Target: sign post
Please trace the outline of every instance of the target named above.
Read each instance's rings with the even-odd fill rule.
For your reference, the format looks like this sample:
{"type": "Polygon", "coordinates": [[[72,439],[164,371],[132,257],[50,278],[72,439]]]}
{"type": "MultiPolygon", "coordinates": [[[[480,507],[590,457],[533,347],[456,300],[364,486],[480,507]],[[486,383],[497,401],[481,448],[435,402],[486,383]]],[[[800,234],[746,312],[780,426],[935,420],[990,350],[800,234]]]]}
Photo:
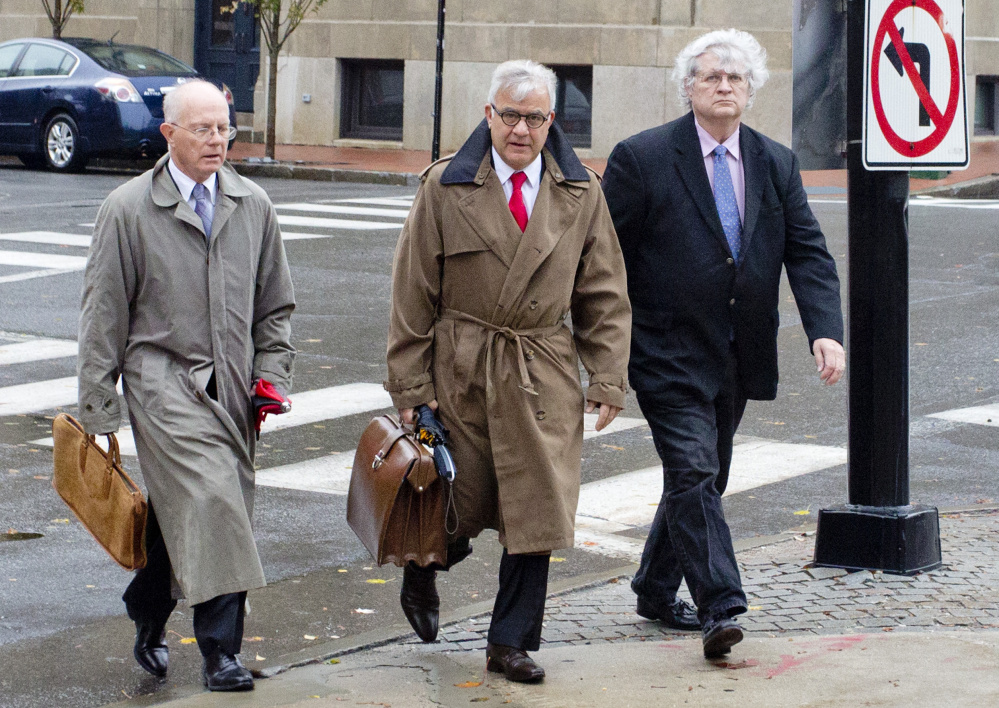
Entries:
{"type": "Polygon", "coordinates": [[[847,0],[847,151],[849,223],[849,330],[850,378],[849,403],[848,504],[820,510],[815,549],[815,565],[912,574],[942,565],[937,508],[909,503],[909,435],[908,168],[933,166],[960,169],[968,165],[967,124],[963,80],[963,0],[865,0],[847,0]]]}

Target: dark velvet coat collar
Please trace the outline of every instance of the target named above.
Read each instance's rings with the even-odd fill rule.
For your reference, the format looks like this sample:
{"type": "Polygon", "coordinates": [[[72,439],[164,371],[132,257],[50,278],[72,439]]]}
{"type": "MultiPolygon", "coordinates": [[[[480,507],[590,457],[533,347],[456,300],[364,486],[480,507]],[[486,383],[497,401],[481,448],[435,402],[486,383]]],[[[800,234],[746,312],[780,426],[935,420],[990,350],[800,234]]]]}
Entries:
{"type": "MultiPolygon", "coordinates": [[[[452,159],[442,174],[440,182],[444,185],[452,184],[475,183],[484,158],[492,146],[491,136],[487,121],[484,118],[452,159]]],[[[582,182],[591,180],[589,174],[574,152],[567,138],[558,125],[554,123],[550,126],[545,148],[557,165],[565,180],[582,182]]]]}

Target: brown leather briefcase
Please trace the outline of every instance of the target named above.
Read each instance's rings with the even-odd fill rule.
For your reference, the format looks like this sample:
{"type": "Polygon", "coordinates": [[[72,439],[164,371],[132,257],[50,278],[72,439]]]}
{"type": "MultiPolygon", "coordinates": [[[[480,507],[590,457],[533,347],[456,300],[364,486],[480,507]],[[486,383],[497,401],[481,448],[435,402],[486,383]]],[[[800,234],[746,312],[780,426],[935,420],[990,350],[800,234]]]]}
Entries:
{"type": "Polygon", "coordinates": [[[104,451],[96,444],[95,436],[87,435],[79,422],[68,414],[59,414],[53,422],[54,458],[53,487],[85,527],[117,563],[127,570],[141,569],[146,565],[145,532],[147,504],[137,485],[123,470],[116,435],[108,435],[108,451],[104,451]]]}
{"type": "Polygon", "coordinates": [[[445,519],[449,486],[437,473],[432,455],[415,439],[412,429],[402,425],[395,416],[383,415],[373,419],[362,435],[354,458],[347,503],[347,522],[378,564],[391,563],[401,567],[411,560],[423,567],[435,562],[443,565],[446,561],[446,542],[445,519]]]}

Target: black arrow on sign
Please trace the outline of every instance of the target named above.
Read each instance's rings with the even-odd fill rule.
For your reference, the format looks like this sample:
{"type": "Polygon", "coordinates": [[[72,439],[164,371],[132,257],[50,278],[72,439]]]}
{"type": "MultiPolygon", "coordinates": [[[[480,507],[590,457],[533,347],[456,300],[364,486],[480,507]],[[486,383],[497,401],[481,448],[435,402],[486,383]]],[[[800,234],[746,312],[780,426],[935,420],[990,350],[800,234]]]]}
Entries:
{"type": "MultiPolygon", "coordinates": [[[[920,77],[927,91],[930,92],[930,54],[927,45],[920,43],[906,43],[904,45],[914,64],[919,66],[920,77]]],[[[884,52],[890,62],[900,76],[904,76],[904,67],[900,56],[893,42],[889,42],[884,52]]],[[[929,115],[921,101],[919,101],[919,126],[930,126],[929,115]]],[[[904,39],[904,28],[899,28],[899,33],[904,39]]]]}

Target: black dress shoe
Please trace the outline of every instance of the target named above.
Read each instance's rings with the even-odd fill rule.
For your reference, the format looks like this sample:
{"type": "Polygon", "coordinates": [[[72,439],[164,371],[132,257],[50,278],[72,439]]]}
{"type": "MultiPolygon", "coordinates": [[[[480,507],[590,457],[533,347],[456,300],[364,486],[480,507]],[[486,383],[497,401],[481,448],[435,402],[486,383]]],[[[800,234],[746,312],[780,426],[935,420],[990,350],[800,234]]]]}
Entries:
{"type": "Polygon", "coordinates": [[[742,641],[743,637],[743,631],[736,621],[725,614],[716,615],[705,621],[702,630],[702,640],[704,656],[708,659],[718,658],[730,652],[732,646],[742,641]]]}
{"type": "Polygon", "coordinates": [[[254,682],[251,672],[242,665],[238,658],[217,649],[203,660],[202,677],[204,685],[208,687],[210,691],[247,691],[254,689],[254,682]]]}
{"type": "Polygon", "coordinates": [[[646,619],[660,621],[670,628],[687,631],[695,631],[701,629],[701,624],[698,618],[696,608],[680,598],[674,598],[673,602],[663,607],[657,606],[639,596],[637,603],[637,614],[646,619]]]}
{"type": "Polygon", "coordinates": [[[136,622],[136,636],[133,653],[137,662],[144,670],[157,677],[162,678],[166,676],[168,669],[168,648],[165,643],[165,626],[157,623],[136,622]]]}
{"type": "Polygon", "coordinates": [[[512,647],[488,643],[486,651],[487,655],[487,670],[504,673],[508,680],[526,683],[540,682],[545,676],[545,672],[525,651],[512,647]]]}
{"type": "Polygon", "coordinates": [[[404,613],[411,626],[423,642],[434,642],[438,636],[440,602],[435,583],[436,571],[422,568],[410,562],[404,567],[403,580],[400,596],[400,603],[404,613]]]}

